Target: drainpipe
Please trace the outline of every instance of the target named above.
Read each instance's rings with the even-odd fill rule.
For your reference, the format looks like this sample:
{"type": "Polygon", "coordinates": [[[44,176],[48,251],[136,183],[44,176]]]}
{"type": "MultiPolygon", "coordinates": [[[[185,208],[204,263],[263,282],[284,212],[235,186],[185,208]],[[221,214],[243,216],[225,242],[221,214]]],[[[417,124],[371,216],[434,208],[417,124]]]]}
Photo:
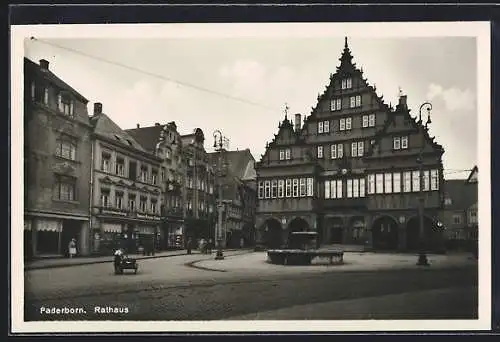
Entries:
{"type": "Polygon", "coordinates": [[[89,186],[90,184],[89,197],[89,224],[90,248],[90,252],[92,252],[94,248],[94,239],[92,233],[93,232],[92,225],[92,217],[93,195],[93,180],[94,158],[94,143],[91,138],[91,153],[90,174],[90,181],[89,186]]]}

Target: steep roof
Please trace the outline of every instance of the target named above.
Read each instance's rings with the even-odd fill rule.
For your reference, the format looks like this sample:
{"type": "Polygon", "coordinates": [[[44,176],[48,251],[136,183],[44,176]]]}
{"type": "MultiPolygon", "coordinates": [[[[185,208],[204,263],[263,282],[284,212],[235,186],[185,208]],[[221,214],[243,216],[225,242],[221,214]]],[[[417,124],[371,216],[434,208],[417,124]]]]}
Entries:
{"type": "Polygon", "coordinates": [[[158,140],[163,129],[163,125],[154,125],[156,126],[142,127],[134,129],[127,129],[123,131],[127,133],[135,139],[143,148],[145,150],[151,153],[154,153],[158,140]]]}
{"type": "MultiPolygon", "coordinates": [[[[252,173],[253,162],[255,162],[254,158],[249,149],[248,148],[243,150],[227,151],[223,151],[224,158],[227,162],[228,166],[228,176],[236,177],[239,180],[247,179],[244,177],[251,177],[252,173]]],[[[217,161],[218,156],[220,152],[212,152],[208,154],[210,160],[210,164],[214,165],[217,161]]]]}
{"type": "Polygon", "coordinates": [[[477,184],[469,183],[464,179],[452,179],[450,180],[445,180],[444,185],[444,194],[445,198],[450,198],[452,202],[450,205],[445,205],[445,209],[450,210],[464,210],[470,207],[477,202],[478,195],[478,191],[477,184]]]}
{"type": "Polygon", "coordinates": [[[36,63],[25,57],[24,58],[24,64],[25,72],[28,72],[46,80],[61,90],[65,90],[70,92],[81,101],[86,104],[89,102],[85,97],[68,84],[58,77],[48,69],[42,69],[40,65],[36,63]]]}
{"type": "Polygon", "coordinates": [[[90,118],[90,123],[94,128],[93,130],[95,134],[105,137],[114,141],[118,144],[126,147],[130,149],[131,148],[141,152],[147,152],[132,136],[122,129],[112,120],[104,113],[100,113],[95,115],[90,118]]]}
{"type": "Polygon", "coordinates": [[[467,182],[470,183],[477,183],[478,181],[478,168],[479,167],[475,166],[474,167],[471,171],[467,179],[467,182]]]}

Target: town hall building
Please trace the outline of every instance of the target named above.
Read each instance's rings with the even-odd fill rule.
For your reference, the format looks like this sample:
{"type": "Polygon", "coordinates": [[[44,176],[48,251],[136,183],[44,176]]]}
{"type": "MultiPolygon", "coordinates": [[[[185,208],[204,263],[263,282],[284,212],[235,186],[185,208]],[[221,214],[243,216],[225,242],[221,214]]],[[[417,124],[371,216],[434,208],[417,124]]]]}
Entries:
{"type": "Polygon", "coordinates": [[[424,239],[426,248],[434,250],[442,247],[443,164],[441,159],[445,149],[429,136],[427,125],[410,116],[406,95],[400,94],[399,102],[395,108],[385,103],[382,97],[377,95],[375,86],[370,85],[354,62],[346,38],[343,52],[336,72],[330,75],[329,83],[310,114],[302,120],[302,116],[297,113],[291,121],[287,113],[272,141],[268,144],[260,161],[256,164],[258,201],[256,223],[256,243],[268,248],[276,248],[286,244],[289,233],[295,231],[317,231],[320,244],[356,244],[379,250],[418,250],[420,238],[418,208],[419,200],[423,200],[424,212],[424,239]]]}

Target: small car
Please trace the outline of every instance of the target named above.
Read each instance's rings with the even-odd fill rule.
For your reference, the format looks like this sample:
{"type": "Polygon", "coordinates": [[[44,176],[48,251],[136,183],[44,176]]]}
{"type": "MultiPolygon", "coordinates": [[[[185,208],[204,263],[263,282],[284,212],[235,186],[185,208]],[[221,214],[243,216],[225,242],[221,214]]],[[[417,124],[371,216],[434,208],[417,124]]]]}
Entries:
{"type": "Polygon", "coordinates": [[[125,269],[134,270],[134,274],[137,274],[138,268],[138,264],[136,259],[130,258],[127,256],[120,256],[122,257],[118,259],[120,260],[115,260],[114,269],[115,267],[115,274],[123,274],[125,269]]]}

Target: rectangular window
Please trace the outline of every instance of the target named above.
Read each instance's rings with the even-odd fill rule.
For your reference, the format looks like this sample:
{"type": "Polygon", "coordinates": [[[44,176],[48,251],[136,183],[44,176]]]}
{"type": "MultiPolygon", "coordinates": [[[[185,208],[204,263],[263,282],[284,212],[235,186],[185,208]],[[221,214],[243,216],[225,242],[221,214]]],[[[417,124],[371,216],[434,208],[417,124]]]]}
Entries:
{"type": "Polygon", "coordinates": [[[353,182],[353,196],[354,198],[358,198],[359,196],[359,181],[361,180],[357,179],[354,179],[353,182]]]}
{"type": "Polygon", "coordinates": [[[270,198],[270,181],[265,181],[265,199],[270,198]]]}
{"type": "Polygon", "coordinates": [[[342,198],[343,196],[342,184],[342,180],[337,180],[337,188],[336,192],[337,198],[342,198]]]}
{"type": "Polygon", "coordinates": [[[313,196],[313,178],[307,178],[307,196],[313,196]]]}
{"type": "Polygon", "coordinates": [[[390,173],[385,173],[384,177],[385,185],[385,193],[392,193],[392,174],[390,173]]]}
{"type": "Polygon", "coordinates": [[[330,182],[331,181],[327,180],[324,182],[325,198],[325,199],[329,199],[330,197],[330,182]]]}
{"type": "Polygon", "coordinates": [[[123,194],[124,193],[115,191],[115,207],[118,209],[122,209],[123,207],[123,194]]]}
{"type": "MultiPolygon", "coordinates": [[[[151,199],[151,213],[156,214],[157,212],[157,200],[155,199],[151,199]]],[[[199,203],[201,204],[201,209],[203,212],[204,207],[204,203],[203,202],[199,203]]]]}
{"type": "Polygon", "coordinates": [[[147,168],[141,168],[141,175],[140,173],[141,181],[144,183],[146,183],[148,179],[148,173],[147,168]]]}
{"type": "Polygon", "coordinates": [[[337,158],[343,158],[343,144],[338,144],[337,147],[337,158]]]}
{"type": "Polygon", "coordinates": [[[337,99],[332,99],[330,103],[331,105],[331,111],[336,111],[341,110],[341,99],[339,98],[337,99]]]}
{"type": "Polygon", "coordinates": [[[375,175],[368,175],[368,194],[374,194],[375,192],[375,175]]]}
{"type": "Polygon", "coordinates": [[[346,122],[345,127],[346,130],[351,130],[352,128],[352,118],[348,117],[350,118],[346,118],[346,122]]]}
{"type": "Polygon", "coordinates": [[[423,172],[423,191],[429,191],[430,182],[429,181],[429,176],[430,174],[428,170],[424,171],[423,172]]]}
{"type": "Polygon", "coordinates": [[[291,151],[290,149],[286,149],[285,152],[285,158],[286,160],[290,160],[291,158],[291,151]]]}
{"type": "Polygon", "coordinates": [[[101,165],[101,170],[104,172],[110,172],[110,155],[105,153],[102,154],[101,165]]]}
{"type": "Polygon", "coordinates": [[[76,178],[60,175],[56,175],[55,184],[54,194],[54,198],[58,200],[69,201],[76,201],[76,194],[75,196],[76,189],[76,178]]]}
{"type": "Polygon", "coordinates": [[[49,92],[48,88],[44,88],[44,104],[47,105],[48,105],[49,101],[49,92]]]}
{"type": "Polygon", "coordinates": [[[298,179],[293,179],[293,197],[298,197],[299,195],[299,183],[298,179]]]}
{"type": "Polygon", "coordinates": [[[359,180],[359,197],[365,197],[365,188],[366,190],[365,183],[365,179],[363,178],[359,180]]]}
{"type": "Polygon", "coordinates": [[[356,107],[361,107],[361,95],[356,95],[356,107]]]}
{"type": "Polygon", "coordinates": [[[292,184],[290,183],[292,183],[291,179],[287,179],[286,181],[285,192],[285,196],[287,197],[291,197],[292,193],[291,188],[292,188],[292,184]]]}
{"type": "Polygon", "coordinates": [[[31,89],[30,87],[31,93],[30,91],[31,97],[31,99],[34,101],[36,98],[36,86],[34,81],[32,81],[31,84],[31,89]]]}
{"type": "Polygon", "coordinates": [[[285,158],[285,152],[284,150],[280,150],[279,153],[279,158],[280,160],[284,160],[285,158]]]}
{"type": "Polygon", "coordinates": [[[136,196],[131,194],[129,194],[128,197],[128,205],[129,211],[135,211],[136,196]]]}
{"type": "Polygon", "coordinates": [[[357,142],[353,142],[352,144],[351,142],[351,157],[357,157],[357,142]]]}
{"type": "Polygon", "coordinates": [[[405,136],[401,137],[401,149],[407,149],[408,147],[408,136],[405,136]]]}
{"type": "Polygon", "coordinates": [[[406,192],[411,192],[411,172],[403,172],[403,191],[406,192]]]}
{"type": "Polygon", "coordinates": [[[277,180],[272,180],[271,183],[271,198],[276,198],[277,196],[277,180]]]}
{"type": "Polygon", "coordinates": [[[413,192],[419,192],[420,190],[420,172],[418,171],[413,171],[412,174],[412,182],[413,192]]]}
{"type": "Polygon", "coordinates": [[[317,149],[317,157],[319,158],[323,158],[323,146],[318,146],[317,149]]]}
{"type": "Polygon", "coordinates": [[[331,145],[331,159],[336,159],[337,157],[337,149],[336,147],[338,146],[334,145],[331,145]]]}
{"type": "Polygon", "coordinates": [[[318,133],[323,133],[323,122],[318,122],[318,133]]]}
{"type": "Polygon", "coordinates": [[[393,193],[400,193],[401,191],[401,174],[399,173],[393,173],[393,193]]]}
{"type": "Polygon", "coordinates": [[[439,188],[439,183],[438,170],[431,170],[431,174],[430,172],[431,178],[431,189],[432,191],[440,189],[439,188]]]}
{"type": "Polygon", "coordinates": [[[284,180],[278,180],[278,198],[283,198],[284,196],[284,180]]]}
{"type": "Polygon", "coordinates": [[[71,160],[76,160],[76,150],[77,146],[75,141],[72,139],[68,137],[62,137],[56,140],[56,155],[63,158],[71,160]]]}
{"type": "Polygon", "coordinates": [[[323,126],[324,124],[324,133],[329,133],[329,121],[324,121],[323,126]]]}
{"type": "Polygon", "coordinates": [[[157,183],[157,171],[152,171],[152,175],[151,184],[156,185],[157,183]]]}
{"type": "Polygon", "coordinates": [[[399,137],[394,137],[393,140],[393,149],[395,150],[399,150],[401,147],[401,141],[399,137]]]}
{"type": "Polygon", "coordinates": [[[144,213],[147,211],[147,197],[142,197],[141,195],[140,200],[140,211],[144,213]]]}
{"type": "Polygon", "coordinates": [[[376,122],[375,120],[376,116],[375,114],[371,114],[369,115],[368,126],[371,127],[375,127],[375,122],[376,122]]]}
{"type": "Polygon", "coordinates": [[[376,174],[376,192],[377,194],[381,194],[384,193],[384,183],[383,174],[376,174]]]}
{"type": "Polygon", "coordinates": [[[346,183],[347,191],[347,196],[348,198],[352,198],[353,196],[353,181],[352,179],[348,179],[346,183]]]}
{"type": "Polygon", "coordinates": [[[346,121],[343,117],[343,119],[340,119],[339,122],[339,130],[343,131],[344,130],[346,129],[346,121]]]}
{"type": "Polygon", "coordinates": [[[350,108],[355,108],[356,106],[356,98],[355,96],[351,96],[350,99],[350,108]]]}
{"type": "Polygon", "coordinates": [[[365,128],[369,127],[369,116],[367,115],[363,115],[362,118],[362,127],[365,128]]]}
{"type": "Polygon", "coordinates": [[[341,88],[344,89],[348,89],[352,88],[352,79],[350,78],[346,78],[348,79],[343,79],[341,82],[341,88]]]}
{"type": "Polygon", "coordinates": [[[453,216],[453,223],[457,225],[462,223],[462,219],[461,215],[456,214],[454,215],[453,216]]]}
{"type": "Polygon", "coordinates": [[[365,142],[361,141],[359,142],[358,143],[358,157],[362,157],[364,154],[364,143],[365,142]]]}
{"type": "Polygon", "coordinates": [[[330,198],[334,199],[337,198],[337,189],[336,180],[331,180],[329,183],[330,188],[329,193],[330,191],[330,198]]]}
{"type": "Polygon", "coordinates": [[[300,178],[299,183],[299,193],[300,197],[305,197],[307,195],[306,180],[305,178],[300,178]]]}
{"type": "Polygon", "coordinates": [[[125,174],[125,164],[124,159],[117,157],[116,161],[115,170],[116,174],[120,176],[124,176],[125,174]]]}
{"type": "Polygon", "coordinates": [[[109,207],[110,205],[110,191],[107,189],[101,189],[101,203],[100,203],[102,207],[109,207]]]}

